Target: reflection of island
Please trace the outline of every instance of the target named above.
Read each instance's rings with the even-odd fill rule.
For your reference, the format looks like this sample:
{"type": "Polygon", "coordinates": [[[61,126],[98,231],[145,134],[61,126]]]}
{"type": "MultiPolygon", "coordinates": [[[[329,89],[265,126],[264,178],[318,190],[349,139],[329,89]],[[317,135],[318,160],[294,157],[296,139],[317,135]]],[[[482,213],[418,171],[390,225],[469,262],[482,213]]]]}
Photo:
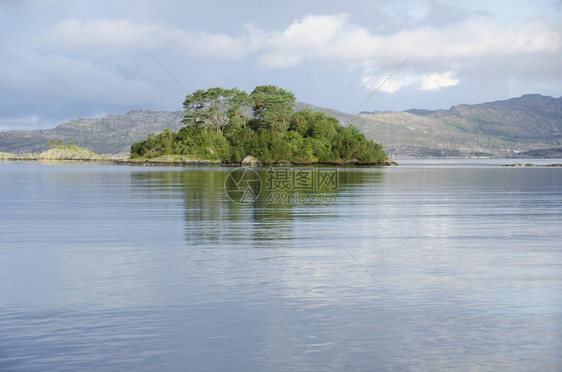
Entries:
{"type": "Polygon", "coordinates": [[[144,172],[132,173],[133,184],[145,193],[152,193],[156,198],[167,199],[181,197],[183,201],[185,221],[185,233],[187,241],[218,243],[225,239],[233,239],[244,236],[256,240],[283,239],[283,235],[291,232],[286,230],[293,222],[310,220],[322,214],[330,215],[339,202],[354,194],[352,190],[382,182],[383,170],[369,168],[324,168],[320,167],[270,168],[253,168],[261,180],[259,197],[252,203],[242,203],[232,200],[224,189],[233,168],[212,168],[191,168],[184,170],[144,172]],[[285,199],[278,196],[285,195],[285,199]],[[279,228],[282,223],[284,228],[279,228]]]}

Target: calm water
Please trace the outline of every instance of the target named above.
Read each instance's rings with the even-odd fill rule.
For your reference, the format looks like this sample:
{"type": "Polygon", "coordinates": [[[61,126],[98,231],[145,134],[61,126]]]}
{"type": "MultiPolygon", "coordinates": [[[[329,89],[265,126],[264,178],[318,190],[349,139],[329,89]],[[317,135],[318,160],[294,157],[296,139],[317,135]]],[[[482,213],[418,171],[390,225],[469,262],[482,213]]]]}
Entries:
{"type": "Polygon", "coordinates": [[[0,162],[0,371],[155,371],[241,371],[398,370],[431,371],[442,370],[562,371],[562,168],[505,168],[500,160],[480,161],[404,161],[400,167],[338,169],[337,200],[326,204],[270,204],[265,190],[253,204],[239,205],[228,199],[223,187],[229,168],[164,168],[0,162]]]}

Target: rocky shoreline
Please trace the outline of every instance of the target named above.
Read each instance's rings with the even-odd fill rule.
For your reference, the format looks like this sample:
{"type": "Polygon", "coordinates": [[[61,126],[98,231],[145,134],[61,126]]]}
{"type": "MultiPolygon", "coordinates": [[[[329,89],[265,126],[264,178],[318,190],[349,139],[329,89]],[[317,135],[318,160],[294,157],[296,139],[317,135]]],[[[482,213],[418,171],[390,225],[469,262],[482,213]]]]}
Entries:
{"type": "MultiPolygon", "coordinates": [[[[398,165],[395,161],[388,160],[383,163],[368,164],[364,164],[356,162],[342,162],[299,164],[287,162],[267,163],[263,163],[258,159],[251,156],[248,156],[239,163],[226,163],[219,160],[210,160],[177,156],[162,157],[151,159],[132,159],[126,154],[107,156],[98,155],[90,150],[76,146],[69,146],[64,146],[47,150],[41,153],[20,155],[16,155],[11,153],[0,152],[0,161],[29,161],[52,162],[67,162],[94,163],[119,165],[140,166],[244,166],[248,167],[263,166],[376,166],[393,166],[398,165]]],[[[503,164],[504,167],[562,167],[560,163],[545,164],[523,163],[512,163],[510,164],[503,164]]]]}
{"type": "Polygon", "coordinates": [[[190,160],[184,161],[155,159],[147,160],[119,159],[106,158],[98,159],[38,159],[33,157],[23,156],[22,157],[16,156],[17,157],[4,158],[0,157],[0,161],[22,161],[48,163],[93,163],[115,165],[138,166],[178,166],[182,167],[197,166],[238,166],[249,167],[272,166],[280,167],[297,166],[374,166],[398,166],[397,162],[386,162],[383,164],[367,164],[348,162],[350,163],[321,163],[297,164],[286,162],[262,164],[264,163],[251,164],[235,163],[225,163],[218,161],[200,160],[190,160]]]}
{"type": "Polygon", "coordinates": [[[219,160],[209,160],[196,158],[180,157],[162,157],[151,159],[131,159],[127,155],[115,156],[102,156],[94,153],[87,149],[80,148],[70,151],[51,151],[57,149],[51,149],[39,154],[34,154],[16,155],[9,153],[0,152],[0,161],[28,161],[51,162],[78,163],[92,163],[135,166],[243,166],[249,167],[264,166],[313,166],[317,165],[322,166],[389,166],[398,165],[397,163],[389,160],[383,163],[365,164],[354,162],[313,163],[307,164],[296,164],[288,162],[279,162],[270,164],[260,162],[259,159],[249,156],[244,159],[239,163],[226,163],[219,160]]]}
{"type": "Polygon", "coordinates": [[[541,165],[542,164],[524,163],[526,164],[520,163],[516,163],[512,164],[505,164],[502,166],[507,167],[562,167],[562,164],[556,163],[551,164],[547,164],[541,165]]]}

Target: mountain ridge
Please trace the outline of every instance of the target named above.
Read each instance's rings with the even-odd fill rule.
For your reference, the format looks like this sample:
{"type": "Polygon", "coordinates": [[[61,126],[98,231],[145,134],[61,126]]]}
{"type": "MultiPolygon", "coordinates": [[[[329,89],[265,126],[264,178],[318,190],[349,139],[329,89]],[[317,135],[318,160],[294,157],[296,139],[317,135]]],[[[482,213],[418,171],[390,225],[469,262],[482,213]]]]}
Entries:
{"type": "Polygon", "coordinates": [[[413,109],[400,112],[376,112],[359,114],[366,120],[358,124],[358,128],[362,130],[368,138],[380,140],[390,155],[402,157],[414,157],[453,156],[466,157],[489,156],[527,156],[538,157],[542,156],[555,157],[562,156],[562,97],[558,98],[536,94],[527,94],[520,97],[503,100],[470,105],[466,104],[455,105],[448,109],[433,110],[413,109]]]}
{"type": "Polygon", "coordinates": [[[144,140],[151,133],[157,134],[167,128],[176,131],[185,125],[181,121],[183,117],[183,111],[166,111],[132,110],[125,114],[108,114],[102,117],[90,119],[73,119],[54,128],[50,129],[4,131],[0,133],[0,151],[10,152],[16,154],[32,153],[44,151],[47,147],[47,141],[61,139],[67,142],[73,142],[79,146],[88,148],[99,154],[116,154],[130,151],[130,147],[133,143],[144,140]]]}

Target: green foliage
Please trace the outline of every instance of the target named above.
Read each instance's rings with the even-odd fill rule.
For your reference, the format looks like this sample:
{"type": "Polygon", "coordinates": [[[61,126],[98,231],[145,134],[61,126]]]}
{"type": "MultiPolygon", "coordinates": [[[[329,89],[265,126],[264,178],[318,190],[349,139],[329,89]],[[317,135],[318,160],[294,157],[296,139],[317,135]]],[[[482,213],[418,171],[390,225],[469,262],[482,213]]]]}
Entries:
{"type": "Polygon", "coordinates": [[[284,133],[287,129],[288,123],[294,111],[294,107],[296,100],[294,94],[272,85],[257,86],[250,96],[253,103],[253,127],[256,129],[262,129],[271,130],[276,133],[284,133]]]}
{"type": "Polygon", "coordinates": [[[188,95],[184,101],[186,126],[176,133],[168,129],[157,135],[149,135],[147,140],[131,145],[131,157],[152,158],[167,155],[183,155],[210,160],[220,160],[230,163],[240,162],[245,156],[252,155],[264,163],[272,163],[287,161],[303,164],[319,162],[332,163],[354,163],[373,164],[388,160],[381,145],[368,140],[355,127],[342,127],[338,120],[323,113],[304,110],[294,113],[295,96],[291,93],[271,85],[257,86],[251,94],[235,89],[211,88],[206,91],[200,90],[188,95]]]}
{"type": "Polygon", "coordinates": [[[192,94],[187,95],[183,105],[185,109],[185,115],[182,121],[187,124],[193,125],[195,128],[208,122],[209,117],[209,113],[205,110],[208,100],[206,96],[206,92],[202,90],[198,90],[192,94]]]}
{"type": "Polygon", "coordinates": [[[65,141],[63,139],[60,139],[56,140],[49,140],[47,143],[47,147],[52,148],[56,147],[63,146],[65,145],[65,141]]]}
{"type": "Polygon", "coordinates": [[[295,113],[292,117],[290,123],[289,129],[298,133],[302,136],[306,136],[308,131],[308,124],[311,119],[312,114],[310,110],[305,109],[295,113]]]}
{"type": "Polygon", "coordinates": [[[231,147],[231,151],[230,156],[225,157],[224,160],[228,162],[239,162],[248,155],[256,152],[258,148],[257,138],[258,134],[250,128],[231,125],[225,129],[224,135],[231,147]]]}
{"type": "Polygon", "coordinates": [[[158,135],[149,135],[147,140],[133,144],[131,148],[131,157],[153,158],[165,155],[188,155],[210,160],[219,159],[223,159],[230,156],[231,151],[230,146],[225,136],[221,133],[208,128],[202,128],[199,126],[187,126],[176,132],[167,129],[158,135]]]}

